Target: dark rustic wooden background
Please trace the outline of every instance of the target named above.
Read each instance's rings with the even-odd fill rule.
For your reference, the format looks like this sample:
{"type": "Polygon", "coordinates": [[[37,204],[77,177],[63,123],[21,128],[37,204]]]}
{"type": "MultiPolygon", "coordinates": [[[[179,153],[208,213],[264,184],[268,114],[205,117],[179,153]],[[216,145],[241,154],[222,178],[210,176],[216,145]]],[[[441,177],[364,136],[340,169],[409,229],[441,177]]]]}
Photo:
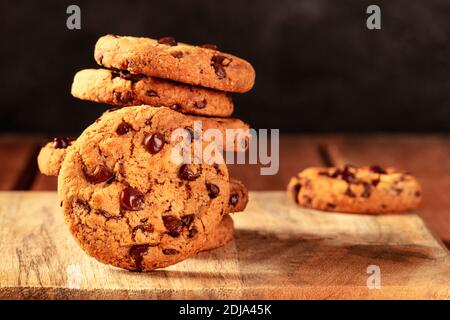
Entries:
{"type": "Polygon", "coordinates": [[[258,74],[255,89],[246,95],[235,95],[237,109],[235,114],[258,128],[280,128],[284,132],[362,132],[383,131],[450,132],[450,40],[450,0],[407,0],[385,1],[345,0],[279,0],[177,1],[173,0],[157,1],[140,0],[128,1],[1,1],[0,13],[0,32],[2,45],[0,60],[2,65],[0,93],[1,132],[78,133],[104,110],[104,106],[75,100],[69,93],[72,77],[77,70],[94,66],[93,49],[96,39],[101,35],[109,33],[128,35],[157,37],[170,35],[189,43],[217,43],[223,50],[242,56],[253,63],[258,74]],[[365,28],[366,9],[369,4],[378,4],[382,10],[382,31],[370,31],[365,28]],[[82,12],[82,30],[72,32],[66,28],[66,7],[74,3],[79,4],[82,12]]]}

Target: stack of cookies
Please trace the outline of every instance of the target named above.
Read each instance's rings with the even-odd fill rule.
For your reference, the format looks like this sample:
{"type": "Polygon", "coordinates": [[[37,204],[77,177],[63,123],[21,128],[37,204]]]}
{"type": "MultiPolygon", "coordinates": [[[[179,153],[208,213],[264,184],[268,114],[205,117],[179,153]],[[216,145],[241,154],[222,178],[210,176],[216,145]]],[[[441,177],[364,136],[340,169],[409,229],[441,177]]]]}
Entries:
{"type": "Polygon", "coordinates": [[[175,39],[167,37],[158,40],[108,35],[100,38],[95,46],[95,59],[104,69],[82,70],[75,75],[71,94],[81,99],[128,107],[111,109],[103,114],[76,139],[58,137],[42,148],[37,160],[42,174],[58,176],[58,191],[64,216],[75,239],[87,253],[102,262],[130,270],[147,271],[167,266],[185,259],[199,252],[223,246],[233,237],[233,221],[228,214],[244,210],[248,199],[247,190],[243,184],[229,177],[228,170],[222,155],[224,151],[235,151],[249,144],[248,125],[238,119],[226,118],[234,112],[230,92],[244,92],[250,90],[254,82],[255,72],[249,63],[237,57],[220,52],[212,45],[194,46],[178,43],[175,39]],[[214,128],[225,137],[228,128],[246,133],[232,136],[232,143],[224,141],[203,141],[203,131],[214,128]],[[193,145],[201,146],[201,157],[193,145]],[[195,125],[201,122],[200,132],[195,125]]]}

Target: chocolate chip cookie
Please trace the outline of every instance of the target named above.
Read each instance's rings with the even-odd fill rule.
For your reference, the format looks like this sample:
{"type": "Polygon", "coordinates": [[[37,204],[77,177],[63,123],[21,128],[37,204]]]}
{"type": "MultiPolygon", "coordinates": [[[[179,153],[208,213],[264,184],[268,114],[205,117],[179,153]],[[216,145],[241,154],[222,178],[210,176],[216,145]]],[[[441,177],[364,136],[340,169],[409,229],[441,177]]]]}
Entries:
{"type": "Polygon", "coordinates": [[[182,113],[222,117],[227,117],[231,115],[233,111],[233,103],[230,94],[196,86],[179,84],[172,81],[160,79],[148,76],[132,74],[126,71],[101,69],[87,69],[78,72],[74,78],[71,91],[72,95],[80,99],[121,106],[127,106],[145,104],[156,106],[165,106],[182,113]]]}
{"type": "Polygon", "coordinates": [[[227,211],[230,199],[229,177],[226,165],[217,156],[221,154],[216,150],[212,159],[202,159],[196,163],[188,164],[178,163],[182,158],[170,136],[175,129],[193,127],[193,120],[180,113],[164,108],[155,108],[147,106],[134,106],[106,113],[95,123],[88,127],[67,151],[58,178],[58,192],[66,220],[72,233],[82,248],[90,255],[102,262],[126,269],[147,271],[176,263],[202,250],[227,211]]]}
{"type": "Polygon", "coordinates": [[[318,167],[305,169],[289,181],[288,192],[298,205],[319,210],[367,214],[397,213],[407,211],[418,207],[422,198],[421,187],[417,180],[411,175],[393,168],[383,168],[377,165],[358,168],[348,165],[342,168],[333,167],[323,168],[318,167]]]}
{"type": "Polygon", "coordinates": [[[224,215],[222,222],[218,226],[214,232],[208,235],[206,242],[204,246],[201,251],[211,250],[217,248],[221,247],[227,244],[233,238],[234,230],[234,226],[232,218],[228,215],[224,215]]]}
{"type": "Polygon", "coordinates": [[[166,37],[158,40],[147,38],[131,37],[125,36],[105,35],[98,40],[95,47],[95,59],[99,65],[120,70],[126,70],[134,74],[140,74],[177,81],[183,83],[215,89],[228,92],[247,92],[254,86],[255,72],[250,63],[238,57],[218,51],[215,46],[194,46],[178,42],[174,38],[166,37]]]}
{"type": "Polygon", "coordinates": [[[239,212],[244,210],[248,202],[248,191],[244,184],[240,181],[232,178],[231,177],[229,181],[230,185],[230,191],[229,208],[227,212],[239,212]]]}
{"type": "Polygon", "coordinates": [[[37,157],[38,167],[41,173],[45,175],[52,176],[58,176],[60,168],[66,154],[66,149],[71,146],[75,139],[70,137],[56,137],[53,141],[48,143],[43,147],[41,148],[40,152],[37,157]]]}

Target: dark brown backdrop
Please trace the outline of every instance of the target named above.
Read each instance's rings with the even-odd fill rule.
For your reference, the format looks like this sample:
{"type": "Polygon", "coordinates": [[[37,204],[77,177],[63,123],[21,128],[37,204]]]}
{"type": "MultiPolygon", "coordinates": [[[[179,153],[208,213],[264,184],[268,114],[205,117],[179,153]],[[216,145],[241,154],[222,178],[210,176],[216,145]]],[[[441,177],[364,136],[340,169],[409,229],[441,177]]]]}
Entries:
{"type": "Polygon", "coordinates": [[[171,35],[184,42],[199,43],[216,43],[226,51],[244,57],[253,63],[257,72],[257,82],[253,91],[244,95],[235,95],[237,110],[235,115],[245,119],[255,127],[280,128],[285,132],[322,131],[450,131],[450,57],[449,53],[450,15],[450,2],[445,0],[347,1],[326,0],[192,1],[21,1],[1,1],[0,20],[1,43],[0,58],[2,65],[0,93],[1,132],[18,132],[77,133],[94,120],[106,107],[76,100],[70,96],[69,90],[73,74],[81,68],[94,67],[93,47],[97,38],[106,33],[155,37],[171,35]],[[366,8],[370,4],[379,4],[382,9],[382,31],[370,31],[365,28],[366,8]],[[67,5],[75,3],[82,9],[82,31],[70,31],[65,27],[67,5]]]}

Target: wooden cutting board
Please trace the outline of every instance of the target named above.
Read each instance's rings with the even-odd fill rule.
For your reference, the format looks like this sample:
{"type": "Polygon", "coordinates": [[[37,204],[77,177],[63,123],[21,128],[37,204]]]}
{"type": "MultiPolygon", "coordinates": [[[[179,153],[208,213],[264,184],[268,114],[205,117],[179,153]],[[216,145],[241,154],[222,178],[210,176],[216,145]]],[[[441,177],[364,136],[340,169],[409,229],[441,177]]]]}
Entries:
{"type": "Polygon", "coordinates": [[[272,299],[328,299],[407,298],[450,299],[450,254],[440,241],[435,238],[417,214],[374,216],[364,216],[326,213],[298,208],[289,201],[284,192],[251,192],[247,212],[234,215],[236,230],[235,239],[225,247],[198,255],[169,268],[148,273],[129,272],[101,264],[85,255],[71,237],[59,209],[57,195],[53,192],[2,192],[0,198],[0,298],[71,299],[121,299],[125,298],[154,299],[176,298],[199,299],[251,298],[272,299]],[[368,278],[377,267],[380,272],[380,283],[369,281],[371,285],[381,284],[379,289],[367,287],[368,278]]]}

